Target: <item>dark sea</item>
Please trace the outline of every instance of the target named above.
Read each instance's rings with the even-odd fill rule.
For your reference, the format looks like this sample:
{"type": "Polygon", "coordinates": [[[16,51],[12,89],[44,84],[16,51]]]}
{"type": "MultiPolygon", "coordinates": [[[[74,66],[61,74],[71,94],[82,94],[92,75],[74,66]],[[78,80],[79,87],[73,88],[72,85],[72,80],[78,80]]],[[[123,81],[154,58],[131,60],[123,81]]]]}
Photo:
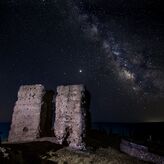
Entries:
{"type": "Polygon", "coordinates": [[[164,123],[162,122],[150,122],[132,123],[120,123],[102,122],[96,122],[92,123],[92,129],[95,129],[103,133],[105,133],[109,135],[118,135],[123,138],[127,138],[137,140],[143,142],[147,142],[149,139],[152,142],[164,145],[164,133],[163,135],[164,123]]]}
{"type": "Polygon", "coordinates": [[[2,141],[5,141],[8,137],[8,135],[10,127],[10,123],[8,122],[4,122],[6,123],[0,123],[0,136],[2,141]]]}
{"type": "MultiPolygon", "coordinates": [[[[152,140],[157,141],[163,144],[164,142],[164,134],[162,133],[164,128],[164,123],[159,122],[147,123],[120,123],[102,122],[94,122],[91,124],[91,128],[100,132],[105,133],[109,135],[118,135],[122,137],[126,137],[131,138],[142,140],[147,140],[151,137],[152,140]]],[[[8,122],[6,123],[0,123],[0,136],[2,141],[4,141],[8,138],[8,134],[10,129],[10,123],[8,122]]]]}

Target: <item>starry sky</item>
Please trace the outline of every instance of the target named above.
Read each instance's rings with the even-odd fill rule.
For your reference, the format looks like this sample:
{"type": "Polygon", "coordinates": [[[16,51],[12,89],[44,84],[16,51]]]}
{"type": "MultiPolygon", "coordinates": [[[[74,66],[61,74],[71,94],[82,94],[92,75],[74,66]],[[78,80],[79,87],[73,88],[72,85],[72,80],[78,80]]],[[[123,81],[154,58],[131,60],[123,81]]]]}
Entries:
{"type": "Polygon", "coordinates": [[[91,104],[90,109],[92,116],[92,121],[117,122],[155,122],[164,121],[164,29],[164,13],[162,4],[162,0],[118,0],[114,1],[110,0],[44,0],[2,0],[0,3],[0,121],[10,121],[14,105],[17,98],[17,92],[20,85],[29,84],[43,84],[48,89],[56,90],[56,86],[60,85],[75,84],[85,84],[91,95],[91,104]]]}

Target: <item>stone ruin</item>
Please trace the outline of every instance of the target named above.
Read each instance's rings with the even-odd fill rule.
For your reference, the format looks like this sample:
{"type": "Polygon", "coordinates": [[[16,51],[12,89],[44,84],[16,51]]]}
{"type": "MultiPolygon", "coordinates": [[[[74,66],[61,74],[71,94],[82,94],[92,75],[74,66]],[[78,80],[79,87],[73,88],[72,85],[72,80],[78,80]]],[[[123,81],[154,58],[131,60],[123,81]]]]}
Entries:
{"type": "Polygon", "coordinates": [[[149,150],[149,147],[134,143],[124,139],[122,139],[120,145],[120,150],[125,153],[129,155],[137,158],[151,163],[162,164],[164,163],[164,157],[159,155],[155,154],[149,150]]]}
{"type": "Polygon", "coordinates": [[[17,142],[32,141],[40,137],[45,136],[50,134],[51,114],[51,102],[53,97],[53,93],[45,90],[45,89],[43,85],[23,85],[25,86],[21,86],[18,92],[18,100],[17,100],[15,105],[14,110],[12,117],[12,122],[9,134],[8,141],[11,142],[17,142]]]}
{"type": "Polygon", "coordinates": [[[85,148],[84,139],[86,135],[86,112],[85,103],[86,105],[85,89],[83,85],[73,85],[69,86],[61,86],[57,87],[56,105],[55,122],[54,127],[54,131],[56,139],[59,144],[63,144],[63,142],[67,142],[68,143],[70,147],[78,149],[83,149],[85,148]]]}
{"type": "Polygon", "coordinates": [[[54,140],[59,144],[66,144],[73,148],[78,149],[85,149],[85,144],[84,140],[86,135],[86,118],[87,110],[86,91],[84,85],[77,85],[61,86],[57,87],[56,105],[55,116],[52,115],[54,110],[53,103],[54,95],[53,91],[46,91],[43,85],[36,84],[38,85],[25,85],[20,87],[18,94],[18,99],[15,105],[12,117],[12,122],[9,134],[8,141],[11,142],[23,142],[34,141],[42,137],[55,136],[54,140]],[[54,131],[52,135],[52,122],[55,118],[54,127],[54,131]]]}

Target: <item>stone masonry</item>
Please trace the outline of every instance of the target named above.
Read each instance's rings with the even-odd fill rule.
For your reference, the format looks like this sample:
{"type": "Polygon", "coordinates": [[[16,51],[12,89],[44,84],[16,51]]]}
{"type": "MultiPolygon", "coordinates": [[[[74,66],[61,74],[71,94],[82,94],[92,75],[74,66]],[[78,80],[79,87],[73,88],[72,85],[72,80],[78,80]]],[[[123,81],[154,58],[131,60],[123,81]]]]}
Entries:
{"type": "MultiPolygon", "coordinates": [[[[14,110],[12,117],[12,122],[8,140],[10,142],[17,142],[32,141],[44,134],[45,130],[46,121],[47,113],[47,107],[44,96],[45,98],[46,92],[44,86],[38,84],[36,85],[25,85],[20,87],[18,94],[18,100],[17,100],[15,105],[14,110]]],[[[51,100],[50,98],[48,104],[49,104],[51,100]]],[[[51,115],[50,111],[48,115],[51,115]]]]}
{"type": "Polygon", "coordinates": [[[85,106],[86,102],[85,95],[85,89],[83,85],[70,85],[68,86],[59,86],[57,87],[56,108],[55,118],[54,131],[56,139],[59,144],[63,144],[65,143],[69,145],[69,147],[77,149],[85,149],[85,144],[84,140],[86,133],[86,110],[85,106]]]}
{"type": "Polygon", "coordinates": [[[121,141],[120,148],[121,151],[129,155],[140,159],[145,161],[157,164],[164,164],[164,157],[153,153],[151,152],[149,152],[149,148],[146,146],[141,145],[131,142],[130,142],[126,140],[122,139],[121,141]]]}
{"type": "Polygon", "coordinates": [[[88,100],[89,96],[83,85],[78,85],[58,86],[57,89],[55,116],[53,114],[54,107],[53,104],[54,96],[53,98],[54,92],[52,91],[46,91],[43,85],[38,84],[34,85],[27,85],[21,86],[18,92],[18,98],[15,105],[12,117],[12,123],[10,129],[8,140],[10,142],[21,142],[36,141],[41,139],[45,139],[52,136],[53,141],[59,144],[68,145],[69,147],[81,150],[85,148],[86,126],[87,122],[88,110],[87,112],[89,102],[88,100]],[[54,135],[52,132],[52,122],[55,117],[54,126],[54,135]],[[55,140],[53,137],[55,134],[55,140]]]}

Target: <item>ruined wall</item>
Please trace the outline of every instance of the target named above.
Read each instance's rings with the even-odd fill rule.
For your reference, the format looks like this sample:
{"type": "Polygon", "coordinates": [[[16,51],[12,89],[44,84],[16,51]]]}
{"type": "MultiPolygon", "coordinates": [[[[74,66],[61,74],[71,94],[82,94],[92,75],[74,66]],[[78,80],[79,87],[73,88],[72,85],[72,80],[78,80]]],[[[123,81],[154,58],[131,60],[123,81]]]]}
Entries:
{"type": "Polygon", "coordinates": [[[150,153],[148,147],[141,145],[136,144],[132,142],[130,142],[126,140],[121,139],[123,140],[121,140],[120,149],[121,151],[129,155],[140,159],[145,161],[159,164],[163,164],[164,162],[164,157],[153,153],[151,151],[150,153]]]}
{"type": "Polygon", "coordinates": [[[57,87],[56,108],[55,118],[54,131],[56,139],[59,144],[63,144],[64,142],[68,143],[70,147],[77,149],[85,149],[85,145],[84,140],[86,133],[86,113],[85,102],[86,104],[85,95],[85,89],[83,85],[70,85],[68,86],[59,86],[57,87]]]}
{"type": "MultiPolygon", "coordinates": [[[[33,141],[37,139],[42,137],[53,136],[52,131],[52,123],[53,117],[52,108],[53,98],[54,92],[45,90],[44,86],[37,84],[39,85],[29,85],[21,86],[18,93],[18,99],[15,105],[12,117],[12,122],[9,134],[8,141],[11,142],[18,142],[33,141]]],[[[56,106],[55,114],[54,133],[56,138],[56,142],[60,144],[67,144],[71,147],[77,149],[85,149],[85,144],[84,139],[86,135],[86,120],[88,104],[87,103],[87,93],[83,85],[70,85],[68,86],[61,86],[57,87],[56,106]]]]}
{"type": "Polygon", "coordinates": [[[18,93],[18,99],[16,102],[13,113],[12,118],[12,122],[9,134],[8,142],[14,142],[31,141],[41,136],[41,135],[44,131],[44,126],[46,122],[46,111],[47,109],[45,105],[44,98],[46,92],[44,86],[37,84],[39,85],[29,85],[21,86],[18,93]]]}

